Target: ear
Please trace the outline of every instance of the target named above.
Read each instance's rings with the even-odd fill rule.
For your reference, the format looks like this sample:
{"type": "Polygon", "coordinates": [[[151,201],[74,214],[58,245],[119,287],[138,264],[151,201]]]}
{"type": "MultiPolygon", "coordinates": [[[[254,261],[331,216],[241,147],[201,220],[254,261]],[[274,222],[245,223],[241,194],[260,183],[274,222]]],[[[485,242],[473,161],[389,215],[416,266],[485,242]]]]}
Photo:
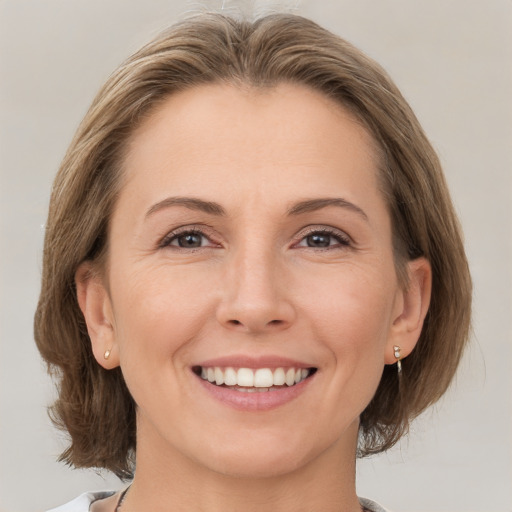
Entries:
{"type": "Polygon", "coordinates": [[[394,364],[397,360],[394,355],[394,346],[400,347],[402,359],[408,356],[414,348],[420,336],[425,318],[429,307],[430,301],[432,281],[432,273],[430,264],[426,258],[418,258],[407,263],[408,283],[407,288],[400,291],[395,302],[395,311],[386,349],[385,364],[394,364]]]}
{"type": "Polygon", "coordinates": [[[119,366],[119,351],[116,341],[111,301],[107,290],[101,277],[93,268],[91,262],[83,262],[75,273],[75,280],[78,302],[85,319],[94,357],[100,365],[106,369],[112,369],[119,366]]]}

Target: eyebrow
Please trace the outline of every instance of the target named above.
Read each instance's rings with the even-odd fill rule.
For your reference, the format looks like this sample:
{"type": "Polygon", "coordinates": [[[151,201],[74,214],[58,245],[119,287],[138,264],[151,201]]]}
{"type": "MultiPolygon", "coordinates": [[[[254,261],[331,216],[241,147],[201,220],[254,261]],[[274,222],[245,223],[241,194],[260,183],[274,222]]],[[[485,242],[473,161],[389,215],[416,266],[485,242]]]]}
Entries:
{"type": "MultiPolygon", "coordinates": [[[[220,216],[225,216],[227,211],[218,203],[190,197],[169,197],[150,207],[146,213],[146,218],[163,209],[174,206],[181,206],[192,210],[206,212],[204,213],[220,216]]],[[[294,216],[318,210],[332,206],[348,209],[356,213],[364,219],[368,220],[366,213],[358,206],[342,198],[316,198],[298,202],[288,209],[287,216],[294,216]]]]}
{"type": "Polygon", "coordinates": [[[301,214],[319,210],[331,206],[339,207],[353,211],[367,221],[369,216],[358,206],[342,198],[315,198],[317,199],[304,200],[293,205],[288,211],[288,215],[299,215],[301,214]]]}
{"type": "Polygon", "coordinates": [[[146,213],[146,218],[163,209],[174,206],[181,206],[192,210],[201,211],[206,213],[220,216],[224,216],[226,213],[223,207],[217,203],[189,197],[169,197],[150,207],[146,213]]]}

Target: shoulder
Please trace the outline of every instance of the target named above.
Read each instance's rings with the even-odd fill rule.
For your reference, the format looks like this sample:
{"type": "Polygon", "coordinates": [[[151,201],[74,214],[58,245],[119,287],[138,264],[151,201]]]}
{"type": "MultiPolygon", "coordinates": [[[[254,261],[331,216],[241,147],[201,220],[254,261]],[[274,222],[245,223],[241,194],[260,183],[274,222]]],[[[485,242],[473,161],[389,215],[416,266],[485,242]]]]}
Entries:
{"type": "Polygon", "coordinates": [[[79,496],[73,500],[61,506],[52,509],[46,512],[88,512],[91,504],[96,501],[107,498],[113,495],[116,491],[102,491],[98,492],[88,492],[83,494],[79,496]]]}
{"type": "Polygon", "coordinates": [[[366,498],[359,498],[359,501],[361,505],[366,511],[371,512],[391,512],[375,502],[366,498]]]}

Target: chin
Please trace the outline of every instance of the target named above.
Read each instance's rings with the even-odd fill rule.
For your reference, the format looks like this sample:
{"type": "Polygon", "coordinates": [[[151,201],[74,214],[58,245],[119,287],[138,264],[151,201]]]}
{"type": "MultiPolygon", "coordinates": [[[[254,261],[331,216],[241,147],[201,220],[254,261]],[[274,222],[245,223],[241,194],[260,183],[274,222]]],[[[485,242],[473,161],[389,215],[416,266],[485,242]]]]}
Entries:
{"type": "Polygon", "coordinates": [[[229,477],[244,479],[261,479],[281,477],[294,472],[299,469],[307,465],[309,458],[297,454],[275,453],[267,454],[239,453],[234,457],[227,457],[222,460],[216,459],[211,468],[214,471],[229,477]]]}
{"type": "Polygon", "coordinates": [[[286,475],[306,466],[324,452],[328,445],[324,437],[321,447],[318,443],[318,435],[311,435],[303,438],[285,433],[273,433],[266,436],[261,432],[256,432],[252,435],[247,433],[238,439],[231,436],[231,440],[219,440],[215,443],[210,439],[211,445],[201,453],[208,456],[202,457],[201,465],[226,476],[240,478],[272,478],[286,475]],[[219,447],[218,451],[215,447],[219,447]]]}

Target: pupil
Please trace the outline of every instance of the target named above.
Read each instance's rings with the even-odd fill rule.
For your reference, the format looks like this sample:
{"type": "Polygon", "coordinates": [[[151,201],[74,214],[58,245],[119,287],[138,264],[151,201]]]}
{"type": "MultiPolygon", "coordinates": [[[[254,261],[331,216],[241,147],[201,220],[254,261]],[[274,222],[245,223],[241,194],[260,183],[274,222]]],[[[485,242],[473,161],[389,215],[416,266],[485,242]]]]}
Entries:
{"type": "Polygon", "coordinates": [[[187,234],[180,237],[179,238],[178,242],[181,247],[193,248],[194,247],[201,247],[201,236],[202,235],[190,233],[192,234],[187,234]]]}
{"type": "Polygon", "coordinates": [[[315,234],[313,235],[309,235],[307,238],[307,242],[309,247],[328,247],[330,244],[330,235],[322,234],[315,234]]]}

